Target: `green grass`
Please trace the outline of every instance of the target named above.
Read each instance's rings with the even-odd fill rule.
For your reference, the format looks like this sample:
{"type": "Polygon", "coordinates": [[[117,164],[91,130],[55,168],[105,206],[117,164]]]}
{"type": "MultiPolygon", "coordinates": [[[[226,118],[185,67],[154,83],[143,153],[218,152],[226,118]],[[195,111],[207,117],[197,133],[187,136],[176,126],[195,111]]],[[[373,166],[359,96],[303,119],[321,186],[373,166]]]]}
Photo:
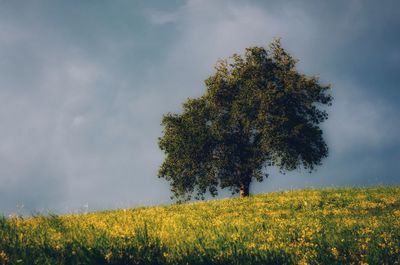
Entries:
{"type": "Polygon", "coordinates": [[[253,196],[245,199],[227,199],[167,206],[119,210],[76,215],[0,218],[0,264],[199,264],[400,264],[400,187],[377,187],[371,188],[310,189],[296,191],[271,193],[253,196]]]}

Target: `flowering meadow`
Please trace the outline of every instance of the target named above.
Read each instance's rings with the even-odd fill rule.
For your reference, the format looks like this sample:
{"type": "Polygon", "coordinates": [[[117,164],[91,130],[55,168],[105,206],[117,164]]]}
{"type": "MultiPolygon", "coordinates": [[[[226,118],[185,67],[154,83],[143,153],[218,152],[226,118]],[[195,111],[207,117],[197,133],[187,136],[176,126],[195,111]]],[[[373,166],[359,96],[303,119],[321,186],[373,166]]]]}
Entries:
{"type": "Polygon", "coordinates": [[[39,216],[29,217],[0,217],[0,264],[199,264],[400,264],[400,187],[375,187],[367,188],[312,189],[255,195],[244,199],[225,199],[166,206],[116,210],[84,214],[39,216]]]}

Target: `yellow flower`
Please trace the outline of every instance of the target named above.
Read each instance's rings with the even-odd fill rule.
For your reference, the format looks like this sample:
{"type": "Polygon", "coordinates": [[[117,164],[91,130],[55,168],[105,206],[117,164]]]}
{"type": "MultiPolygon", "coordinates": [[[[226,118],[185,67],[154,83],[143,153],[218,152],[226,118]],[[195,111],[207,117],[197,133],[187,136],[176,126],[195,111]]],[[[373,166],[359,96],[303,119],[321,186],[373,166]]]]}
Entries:
{"type": "Polygon", "coordinates": [[[339,254],[339,253],[336,247],[332,247],[334,248],[331,248],[331,251],[332,255],[336,258],[338,258],[339,254]]]}
{"type": "Polygon", "coordinates": [[[253,242],[252,242],[248,244],[248,249],[254,249],[256,246],[257,245],[253,242]]]}
{"type": "Polygon", "coordinates": [[[3,263],[7,263],[9,259],[8,255],[2,250],[0,252],[0,261],[5,262],[3,263]]]}
{"type": "Polygon", "coordinates": [[[266,244],[262,244],[261,246],[260,244],[259,250],[264,251],[268,249],[268,246],[266,244]]]}
{"type": "Polygon", "coordinates": [[[105,259],[108,261],[110,261],[112,256],[112,252],[110,252],[105,255],[105,259]]]}

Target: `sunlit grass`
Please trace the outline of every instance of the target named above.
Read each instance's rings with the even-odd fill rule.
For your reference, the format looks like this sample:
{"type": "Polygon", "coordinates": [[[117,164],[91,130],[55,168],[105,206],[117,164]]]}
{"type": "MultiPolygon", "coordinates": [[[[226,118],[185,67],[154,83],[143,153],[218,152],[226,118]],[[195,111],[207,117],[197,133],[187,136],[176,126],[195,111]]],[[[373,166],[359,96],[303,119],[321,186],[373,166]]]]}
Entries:
{"type": "Polygon", "coordinates": [[[168,206],[119,210],[75,215],[2,218],[0,222],[0,264],[284,264],[400,264],[400,187],[378,187],[378,188],[306,190],[274,193],[252,196],[245,199],[228,199],[168,206]]]}

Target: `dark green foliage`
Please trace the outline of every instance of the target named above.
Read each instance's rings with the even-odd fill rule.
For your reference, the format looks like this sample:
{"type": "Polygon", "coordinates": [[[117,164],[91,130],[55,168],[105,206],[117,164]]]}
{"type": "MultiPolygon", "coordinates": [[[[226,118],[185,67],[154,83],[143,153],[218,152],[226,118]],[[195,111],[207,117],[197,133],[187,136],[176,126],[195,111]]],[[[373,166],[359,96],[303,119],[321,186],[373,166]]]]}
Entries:
{"type": "Polygon", "coordinates": [[[280,41],[276,40],[266,49],[259,47],[248,48],[243,56],[234,54],[229,61],[220,61],[216,67],[216,72],[205,81],[206,91],[204,95],[195,99],[188,99],[183,105],[183,112],[179,114],[167,113],[162,119],[163,135],[159,140],[159,146],[165,152],[166,157],[159,171],[159,176],[170,181],[172,192],[176,198],[186,200],[191,198],[192,193],[196,192],[196,198],[202,198],[207,191],[216,196],[218,187],[229,188],[234,193],[240,191],[247,195],[249,185],[252,180],[262,181],[266,175],[265,166],[276,165],[283,171],[304,167],[311,171],[328,155],[328,148],[322,137],[322,131],[318,125],[328,117],[323,105],[330,105],[332,98],[328,92],[329,86],[321,85],[316,77],[311,77],[298,73],[296,69],[296,61],[281,46],[280,41]]]}

